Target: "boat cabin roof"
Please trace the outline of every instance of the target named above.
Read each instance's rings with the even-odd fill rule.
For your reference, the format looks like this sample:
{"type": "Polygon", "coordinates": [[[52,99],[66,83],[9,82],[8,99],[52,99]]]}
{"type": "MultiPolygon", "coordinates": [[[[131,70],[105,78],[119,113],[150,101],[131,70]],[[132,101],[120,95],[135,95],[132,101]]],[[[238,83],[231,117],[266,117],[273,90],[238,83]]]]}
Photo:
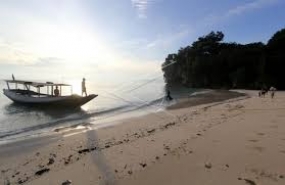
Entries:
{"type": "Polygon", "coordinates": [[[26,85],[30,85],[36,87],[52,86],[71,86],[70,84],[58,83],[48,82],[44,83],[38,82],[29,81],[19,80],[4,80],[8,83],[13,83],[26,85]]]}

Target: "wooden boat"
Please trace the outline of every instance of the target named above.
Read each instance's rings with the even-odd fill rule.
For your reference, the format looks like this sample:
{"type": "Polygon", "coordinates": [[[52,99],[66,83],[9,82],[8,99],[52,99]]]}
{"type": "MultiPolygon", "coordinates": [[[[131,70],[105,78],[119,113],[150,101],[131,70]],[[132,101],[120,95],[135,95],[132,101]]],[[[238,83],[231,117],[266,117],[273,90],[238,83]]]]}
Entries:
{"type": "Polygon", "coordinates": [[[17,80],[12,80],[5,80],[7,85],[7,89],[3,89],[3,93],[10,99],[16,103],[45,107],[45,106],[62,107],[79,107],[83,105],[99,95],[93,94],[84,97],[72,93],[72,86],[68,84],[47,82],[43,83],[29,81],[17,80]],[[68,95],[62,95],[63,88],[70,87],[71,93],[68,95]],[[59,93],[54,95],[54,88],[58,89],[59,93]],[[46,93],[41,93],[42,89],[46,89],[46,93]]]}

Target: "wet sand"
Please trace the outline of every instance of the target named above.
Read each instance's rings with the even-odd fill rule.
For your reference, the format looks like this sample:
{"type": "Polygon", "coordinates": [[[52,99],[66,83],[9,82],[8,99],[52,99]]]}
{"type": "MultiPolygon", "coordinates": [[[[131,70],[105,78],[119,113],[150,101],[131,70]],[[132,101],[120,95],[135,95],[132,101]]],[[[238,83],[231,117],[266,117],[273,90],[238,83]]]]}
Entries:
{"type": "Polygon", "coordinates": [[[60,184],[64,182],[68,185],[68,180],[75,184],[120,184],[124,185],[133,184],[231,184],[285,184],[285,163],[284,159],[285,153],[285,92],[278,92],[276,97],[273,101],[268,97],[262,98],[256,97],[257,91],[243,91],[249,96],[242,96],[224,91],[212,91],[212,96],[207,94],[209,101],[202,100],[198,101],[202,94],[196,98],[196,103],[189,99],[179,100],[178,104],[165,111],[140,117],[123,120],[119,124],[74,135],[66,135],[59,133],[56,137],[31,140],[28,146],[18,143],[17,148],[14,144],[1,148],[0,157],[1,183],[6,184],[60,184]],[[227,99],[218,99],[219,97],[228,95],[227,99]],[[214,95],[218,100],[212,102],[214,95]]]}

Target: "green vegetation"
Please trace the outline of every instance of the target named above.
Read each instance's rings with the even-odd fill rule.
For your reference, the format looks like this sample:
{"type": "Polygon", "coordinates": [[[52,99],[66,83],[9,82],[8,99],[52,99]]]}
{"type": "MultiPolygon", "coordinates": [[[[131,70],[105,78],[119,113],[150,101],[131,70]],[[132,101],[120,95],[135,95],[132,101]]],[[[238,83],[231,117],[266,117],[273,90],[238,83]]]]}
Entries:
{"type": "Polygon", "coordinates": [[[273,35],[266,45],[260,42],[252,43],[244,45],[235,43],[222,43],[224,36],[223,32],[212,32],[205,36],[201,37],[190,46],[181,49],[175,54],[169,54],[162,65],[162,69],[164,73],[165,82],[170,86],[180,84],[195,88],[235,88],[256,89],[265,88],[270,86],[274,86],[278,89],[285,89],[285,29],[282,29],[273,35]]]}

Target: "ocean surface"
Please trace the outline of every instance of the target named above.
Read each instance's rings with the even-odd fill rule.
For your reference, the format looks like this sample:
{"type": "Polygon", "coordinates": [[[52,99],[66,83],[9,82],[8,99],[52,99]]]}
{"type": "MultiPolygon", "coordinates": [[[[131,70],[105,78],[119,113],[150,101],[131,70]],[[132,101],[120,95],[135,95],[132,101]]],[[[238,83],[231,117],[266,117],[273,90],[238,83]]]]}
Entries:
{"type": "Polygon", "coordinates": [[[153,79],[142,79],[130,82],[119,84],[112,86],[106,86],[103,84],[93,84],[92,81],[87,81],[87,91],[91,94],[98,94],[99,96],[86,104],[79,109],[52,109],[54,108],[44,109],[36,108],[15,104],[3,94],[2,89],[6,87],[6,83],[1,79],[0,86],[1,90],[0,97],[0,144],[27,138],[53,133],[57,130],[64,129],[73,129],[86,126],[91,127],[102,127],[113,123],[118,120],[130,117],[139,116],[164,110],[166,106],[172,103],[175,103],[175,98],[182,96],[187,96],[194,92],[194,89],[178,88],[170,94],[174,97],[174,101],[169,102],[165,100],[165,85],[162,75],[153,79]]]}

